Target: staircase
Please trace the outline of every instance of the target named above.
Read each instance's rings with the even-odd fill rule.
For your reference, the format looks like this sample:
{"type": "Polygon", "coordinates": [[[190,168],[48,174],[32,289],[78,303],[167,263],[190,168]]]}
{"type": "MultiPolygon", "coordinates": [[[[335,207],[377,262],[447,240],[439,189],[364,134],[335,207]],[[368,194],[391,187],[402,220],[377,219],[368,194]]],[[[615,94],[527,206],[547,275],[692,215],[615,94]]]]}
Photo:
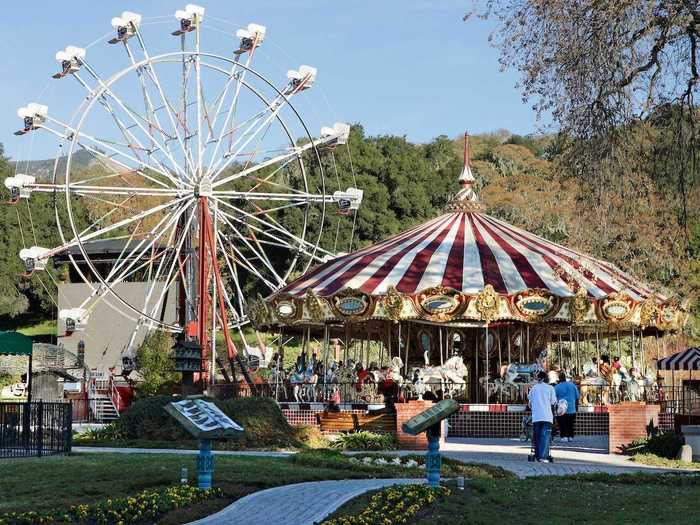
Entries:
{"type": "Polygon", "coordinates": [[[110,396],[108,395],[99,395],[90,399],[90,403],[92,414],[95,420],[106,422],[115,420],[119,418],[119,414],[110,396]]]}
{"type": "Polygon", "coordinates": [[[108,378],[99,374],[95,374],[90,380],[88,392],[89,405],[92,416],[96,421],[103,422],[107,422],[115,420],[119,418],[119,412],[117,408],[117,403],[119,399],[119,394],[111,377],[108,378]]]}

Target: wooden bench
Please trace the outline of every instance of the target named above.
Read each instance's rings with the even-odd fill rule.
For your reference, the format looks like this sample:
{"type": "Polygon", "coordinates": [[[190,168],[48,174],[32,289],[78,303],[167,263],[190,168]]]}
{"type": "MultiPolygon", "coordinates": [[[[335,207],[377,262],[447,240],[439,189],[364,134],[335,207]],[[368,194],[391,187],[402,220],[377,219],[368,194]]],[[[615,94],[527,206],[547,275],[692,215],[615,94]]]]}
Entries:
{"type": "Polygon", "coordinates": [[[395,415],[389,414],[368,415],[343,412],[325,412],[317,414],[317,419],[322,432],[337,433],[351,432],[364,430],[380,434],[393,434],[396,430],[396,424],[395,415]]]}

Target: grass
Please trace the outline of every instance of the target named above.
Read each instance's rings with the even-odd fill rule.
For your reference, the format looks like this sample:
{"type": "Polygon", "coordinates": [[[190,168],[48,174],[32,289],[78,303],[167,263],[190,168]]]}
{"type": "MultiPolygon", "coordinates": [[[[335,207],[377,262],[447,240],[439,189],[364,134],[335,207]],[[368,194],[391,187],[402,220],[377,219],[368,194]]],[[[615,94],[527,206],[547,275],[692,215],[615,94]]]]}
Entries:
{"type": "MultiPolygon", "coordinates": [[[[512,478],[491,479],[487,478],[473,478],[466,481],[464,490],[460,490],[452,483],[448,484],[453,492],[444,501],[429,507],[408,523],[412,525],[459,525],[505,523],[522,524],[619,523],[688,523],[692,502],[700,499],[700,476],[632,474],[613,476],[601,474],[560,477],[540,477],[521,480],[512,478]]],[[[366,506],[372,494],[366,494],[342,506],[335,515],[360,513],[366,506]]]]}
{"type": "Polygon", "coordinates": [[[676,468],[694,470],[700,470],[700,463],[696,463],[686,462],[675,459],[669,459],[653,454],[637,454],[631,457],[631,461],[647,465],[665,468],[676,468]]]}
{"type": "Polygon", "coordinates": [[[47,319],[34,313],[27,313],[12,317],[4,317],[0,318],[0,330],[7,331],[16,331],[21,333],[30,337],[45,336],[56,336],[56,321],[51,319],[47,319]]]}
{"type": "MultiPolygon", "coordinates": [[[[190,483],[195,483],[196,469],[195,456],[179,456],[168,454],[73,454],[68,456],[37,459],[0,460],[0,514],[13,511],[49,511],[84,503],[93,503],[111,497],[129,496],[145,489],[165,488],[179,482],[181,467],[188,467],[190,483]]],[[[340,454],[331,452],[324,454],[318,451],[289,458],[244,457],[217,456],[214,475],[215,485],[223,490],[224,497],[205,501],[166,517],[160,522],[173,524],[186,523],[217,511],[237,499],[252,492],[279,485],[318,480],[401,476],[412,476],[407,470],[353,465],[340,454]]]]}

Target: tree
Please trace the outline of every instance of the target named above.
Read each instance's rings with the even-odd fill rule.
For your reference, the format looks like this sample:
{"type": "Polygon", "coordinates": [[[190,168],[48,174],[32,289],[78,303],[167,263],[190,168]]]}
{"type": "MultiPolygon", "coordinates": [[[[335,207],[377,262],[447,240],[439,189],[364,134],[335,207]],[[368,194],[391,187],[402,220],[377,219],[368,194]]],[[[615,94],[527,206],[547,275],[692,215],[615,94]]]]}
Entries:
{"type": "Polygon", "coordinates": [[[595,190],[599,205],[604,197],[600,191],[601,187],[612,186],[616,192],[621,178],[627,175],[622,168],[630,157],[638,155],[639,129],[630,134],[630,127],[661,113],[674,112],[673,140],[657,161],[682,165],[682,169],[674,171],[673,182],[680,199],[679,219],[688,245],[692,206],[698,205],[694,191],[698,181],[698,111],[694,100],[698,90],[698,40],[700,36],[700,10],[697,0],[585,0],[574,2],[567,0],[487,0],[484,9],[467,13],[465,20],[474,15],[493,18],[499,23],[491,38],[500,51],[501,67],[517,69],[521,73],[523,99],[533,99],[538,114],[551,114],[559,131],[568,141],[562,160],[566,168],[595,190]]]}
{"type": "Polygon", "coordinates": [[[139,393],[146,395],[153,395],[170,392],[173,384],[177,382],[179,377],[177,373],[173,371],[172,349],[174,341],[168,334],[162,331],[152,331],[147,335],[137,351],[137,369],[143,379],[137,386],[139,393]]]}

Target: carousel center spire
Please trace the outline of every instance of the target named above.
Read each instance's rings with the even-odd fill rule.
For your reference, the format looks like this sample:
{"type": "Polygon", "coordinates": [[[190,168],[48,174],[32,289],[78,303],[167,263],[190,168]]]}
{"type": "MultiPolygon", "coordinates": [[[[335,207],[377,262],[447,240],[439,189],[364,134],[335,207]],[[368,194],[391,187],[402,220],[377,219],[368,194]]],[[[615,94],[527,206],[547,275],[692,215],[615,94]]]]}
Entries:
{"type": "Polygon", "coordinates": [[[449,202],[446,207],[446,211],[471,212],[483,211],[484,208],[473,188],[475,180],[470,167],[469,140],[469,134],[465,131],[464,138],[464,155],[463,168],[458,178],[460,189],[456,195],[449,202]]]}

